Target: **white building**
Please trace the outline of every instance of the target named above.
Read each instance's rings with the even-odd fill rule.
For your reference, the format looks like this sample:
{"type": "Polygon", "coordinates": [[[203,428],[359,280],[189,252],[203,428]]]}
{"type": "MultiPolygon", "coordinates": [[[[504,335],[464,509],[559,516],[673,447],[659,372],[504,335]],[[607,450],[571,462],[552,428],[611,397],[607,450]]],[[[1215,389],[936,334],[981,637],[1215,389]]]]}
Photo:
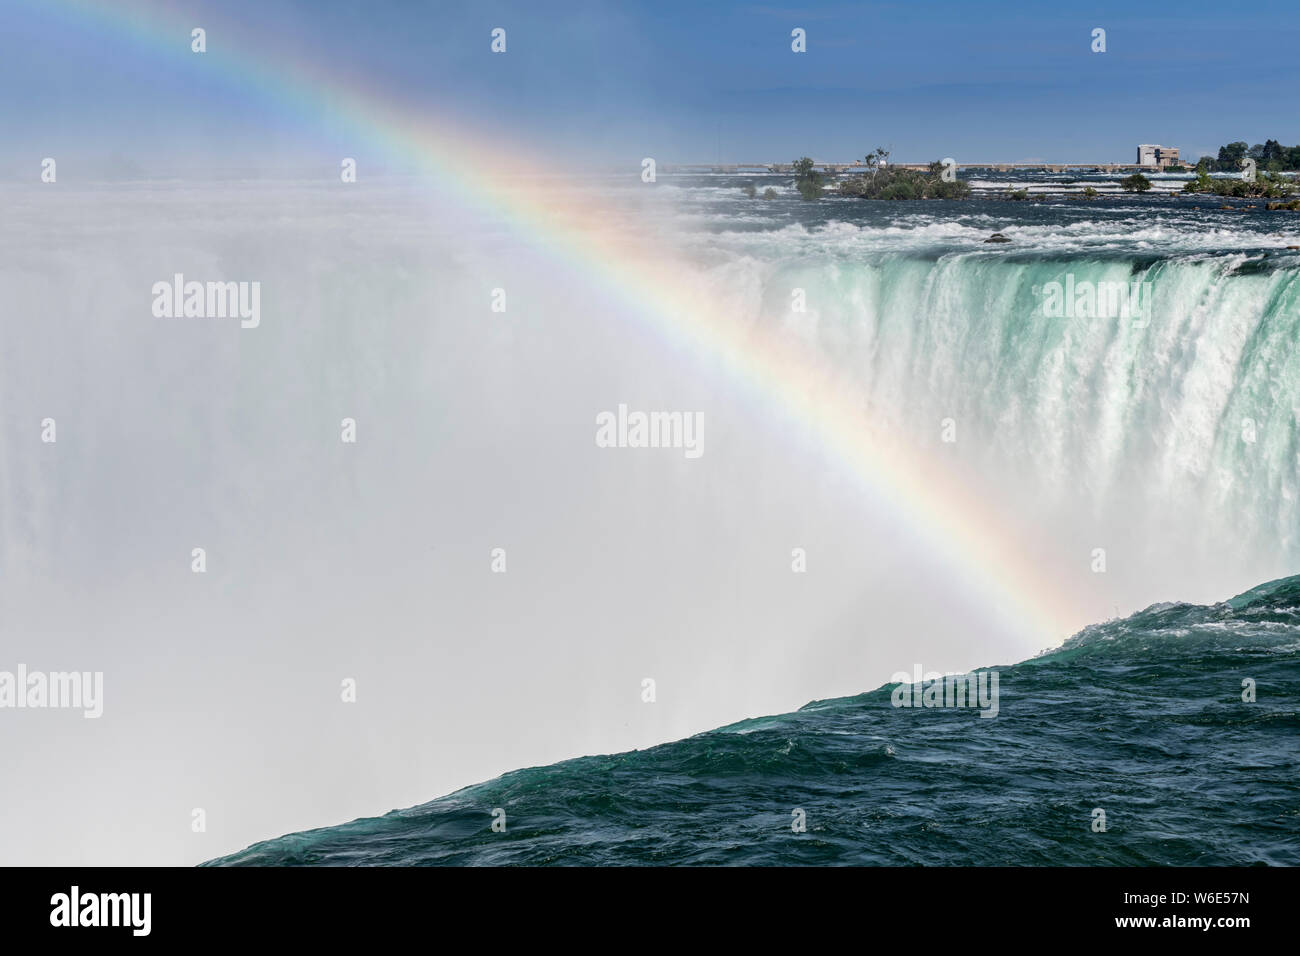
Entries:
{"type": "Polygon", "coordinates": [[[1137,146],[1137,163],[1141,165],[1161,167],[1180,164],[1178,148],[1147,144],[1137,146]]]}

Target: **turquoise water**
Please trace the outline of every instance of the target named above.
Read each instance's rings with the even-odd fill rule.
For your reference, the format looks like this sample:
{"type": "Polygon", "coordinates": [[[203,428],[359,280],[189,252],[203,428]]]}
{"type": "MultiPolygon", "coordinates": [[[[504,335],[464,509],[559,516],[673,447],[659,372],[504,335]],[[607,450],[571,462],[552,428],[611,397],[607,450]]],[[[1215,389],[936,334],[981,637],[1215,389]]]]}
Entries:
{"type": "MultiPolygon", "coordinates": [[[[719,300],[825,354],[827,369],[857,390],[866,426],[932,447],[940,421],[959,422],[961,440],[943,460],[1001,496],[1064,568],[1064,588],[1092,601],[1094,620],[1170,595],[1206,600],[1295,571],[1300,556],[1300,261],[1300,214],[1267,212],[1262,204],[1160,195],[1008,202],[981,195],[967,202],[901,203],[793,199],[751,200],[742,191],[745,177],[693,177],[667,183],[657,222],[719,300]],[[1141,314],[1051,312],[1051,289],[1141,289],[1141,314]],[[1099,544],[1111,555],[1110,573],[1096,577],[1087,560],[1099,544]],[[985,244],[994,231],[1012,242],[985,244]],[[796,289],[808,308],[791,307],[796,289]]],[[[751,720],[653,748],[520,770],[410,809],[259,843],[213,864],[435,865],[524,864],[1240,865],[1300,863],[1299,715],[1300,577],[1273,581],[1219,605],[1161,604],[1087,628],[1052,652],[1025,661],[983,660],[998,677],[997,715],[977,707],[896,708],[897,685],[808,705],[794,713],[751,720]]],[[[907,608],[881,607],[851,624],[909,659],[927,631],[898,625],[907,608]]],[[[796,629],[788,637],[793,658],[810,640],[796,629]]],[[[934,601],[944,603],[944,581],[934,581],[934,601]]]]}
{"type": "Polygon", "coordinates": [[[520,770],[410,809],[259,843],[208,865],[664,865],[673,864],[1088,865],[1227,865],[1300,863],[1300,575],[1263,586],[1213,607],[1169,603],[1083,630],[1058,650],[999,670],[999,714],[983,719],[979,709],[893,707],[893,685],[854,697],[810,703],[795,713],[755,719],[650,749],[520,770]],[[1255,702],[1243,702],[1243,680],[1254,681],[1255,702]],[[497,807],[505,812],[505,832],[491,830],[497,807]],[[806,831],[794,833],[795,809],[804,811],[806,831]],[[1094,830],[1097,809],[1105,812],[1105,831],[1094,830]]]}
{"type": "MultiPolygon", "coordinates": [[[[1156,544],[1144,560],[1145,598],[1125,605],[1129,611],[1158,597],[1188,596],[1189,575],[1169,583],[1162,568],[1195,548],[1242,573],[1226,587],[1205,573],[1192,593],[1203,601],[1236,587],[1290,573],[1300,565],[1300,250],[1300,213],[1268,211],[1263,201],[1223,201],[1220,197],[1168,195],[1184,180],[1169,178],[1150,196],[1112,194],[1088,203],[1056,191],[1030,203],[993,200],[910,202],[750,200],[739,190],[744,177],[696,177],[674,187],[689,248],[739,309],[756,309],[762,324],[781,327],[819,351],[861,391],[871,425],[897,435],[928,435],[947,417],[961,424],[961,451],[996,485],[1023,476],[1026,497],[1059,505],[1049,524],[1064,536],[1063,512],[1104,516],[1107,539],[1141,525],[1143,542],[1178,542],[1172,553],[1156,544]],[[1139,291],[1133,315],[1099,292],[1095,308],[1052,312],[1052,289],[1139,291]],[[791,289],[803,290],[807,312],[791,315],[791,289]],[[984,243],[996,231],[1012,240],[1005,245],[984,243]]],[[[989,182],[1060,191],[1100,180],[1059,176],[1020,180],[990,175],[989,182]]]]}

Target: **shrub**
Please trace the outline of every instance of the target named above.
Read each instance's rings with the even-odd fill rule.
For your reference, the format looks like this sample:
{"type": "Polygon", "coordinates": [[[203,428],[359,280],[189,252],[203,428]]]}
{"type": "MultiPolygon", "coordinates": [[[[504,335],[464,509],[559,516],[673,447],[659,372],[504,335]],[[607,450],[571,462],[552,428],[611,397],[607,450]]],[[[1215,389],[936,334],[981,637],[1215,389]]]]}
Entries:
{"type": "Polygon", "coordinates": [[[1143,193],[1147,191],[1151,188],[1151,183],[1142,173],[1138,172],[1121,180],[1120,184],[1126,192],[1139,192],[1143,193]]]}
{"type": "Polygon", "coordinates": [[[814,161],[808,157],[804,157],[794,162],[795,178],[795,185],[801,197],[805,200],[811,201],[820,198],[823,191],[824,177],[822,173],[814,169],[814,161]]]}
{"type": "Polygon", "coordinates": [[[888,166],[887,161],[889,153],[881,147],[864,159],[867,172],[838,182],[837,188],[841,195],[857,198],[890,200],[957,199],[969,198],[971,192],[969,184],[961,180],[943,181],[944,166],[938,162],[930,163],[927,171],[888,166]]]}

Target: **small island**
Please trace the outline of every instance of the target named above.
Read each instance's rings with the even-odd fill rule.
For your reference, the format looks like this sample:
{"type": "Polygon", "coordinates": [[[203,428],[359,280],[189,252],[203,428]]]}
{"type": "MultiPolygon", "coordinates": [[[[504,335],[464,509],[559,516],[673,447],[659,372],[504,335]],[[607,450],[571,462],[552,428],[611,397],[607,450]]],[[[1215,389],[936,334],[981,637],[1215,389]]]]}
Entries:
{"type": "MultiPolygon", "coordinates": [[[[938,161],[932,162],[925,171],[888,165],[889,152],[881,147],[864,157],[864,172],[835,182],[835,190],[841,196],[869,199],[895,200],[946,199],[965,199],[971,196],[970,184],[955,178],[955,172],[950,172],[951,178],[945,178],[945,165],[938,161]]],[[[803,157],[793,163],[796,188],[804,200],[816,200],[822,196],[826,188],[826,176],[814,168],[814,159],[803,157]]]]}
{"type": "MultiPolygon", "coordinates": [[[[888,150],[879,147],[860,161],[846,165],[860,172],[838,179],[846,164],[821,164],[804,155],[783,169],[794,173],[794,185],[802,200],[815,201],[829,194],[843,197],[882,200],[967,199],[973,195],[970,183],[956,178],[956,167],[952,160],[933,161],[927,165],[890,165],[888,150]]],[[[1300,210],[1300,181],[1284,172],[1300,168],[1300,146],[1286,147],[1273,139],[1250,147],[1243,140],[1220,147],[1217,157],[1202,156],[1194,166],[1195,178],[1183,185],[1183,194],[1205,193],[1227,197],[1276,199],[1267,208],[1300,210]],[[1242,175],[1214,178],[1210,173],[1232,171],[1242,175]]],[[[1140,171],[1116,181],[1125,192],[1147,193],[1154,184],[1140,171]]],[[[1170,149],[1171,157],[1161,157],[1153,167],[1162,172],[1187,172],[1189,168],[1178,161],[1177,150],[1170,149]]],[[[1007,188],[998,199],[1022,201],[1031,198],[1027,189],[1007,188]]],[[[1087,201],[1099,198],[1099,191],[1088,185],[1077,198],[1087,201]]],[[[751,199],[757,195],[757,187],[751,183],[743,188],[751,199]]],[[[776,199],[776,192],[769,187],[762,193],[762,199],[776,199]]],[[[1048,170],[1063,171],[1066,165],[1042,164],[1048,170]]],[[[1010,169],[1013,165],[994,164],[990,169],[1010,169]]],[[[767,165],[770,171],[782,170],[781,164],[767,165]]],[[[1096,169],[1110,171],[1116,169],[1103,164],[1096,169]]],[[[1159,150],[1163,147],[1139,147],[1139,150],[1159,150]]]]}
{"type": "MultiPolygon", "coordinates": [[[[1195,166],[1196,178],[1186,184],[1183,191],[1189,193],[1206,193],[1226,197],[1284,199],[1300,190],[1295,180],[1282,176],[1283,171],[1300,169],[1300,146],[1284,147],[1277,140],[1269,139],[1263,144],[1248,146],[1245,141],[1238,141],[1220,147],[1217,157],[1202,156],[1195,166]],[[1214,178],[1210,172],[1227,172],[1239,174],[1230,177],[1214,178]]],[[[1268,209],[1284,208],[1299,209],[1296,203],[1270,203],[1268,209]]]]}

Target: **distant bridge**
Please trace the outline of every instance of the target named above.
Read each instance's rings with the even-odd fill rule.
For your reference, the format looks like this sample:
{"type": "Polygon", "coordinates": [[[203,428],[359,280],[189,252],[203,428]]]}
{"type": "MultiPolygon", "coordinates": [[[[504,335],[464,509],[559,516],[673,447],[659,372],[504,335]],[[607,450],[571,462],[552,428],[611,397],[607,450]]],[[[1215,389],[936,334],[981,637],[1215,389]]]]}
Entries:
{"type": "MultiPolygon", "coordinates": [[[[957,170],[979,170],[999,172],[1034,171],[1055,173],[1080,172],[1115,173],[1133,171],[1158,172],[1168,167],[1136,164],[1110,163],[955,163],[957,170]]],[[[732,164],[704,163],[665,164],[659,166],[660,170],[670,173],[793,173],[794,163],[736,163],[732,164]]],[[[864,172],[870,169],[863,161],[851,162],[814,162],[814,169],[833,174],[845,172],[864,172]]],[[[887,163],[888,167],[919,171],[927,171],[930,164],[887,163]]]]}

